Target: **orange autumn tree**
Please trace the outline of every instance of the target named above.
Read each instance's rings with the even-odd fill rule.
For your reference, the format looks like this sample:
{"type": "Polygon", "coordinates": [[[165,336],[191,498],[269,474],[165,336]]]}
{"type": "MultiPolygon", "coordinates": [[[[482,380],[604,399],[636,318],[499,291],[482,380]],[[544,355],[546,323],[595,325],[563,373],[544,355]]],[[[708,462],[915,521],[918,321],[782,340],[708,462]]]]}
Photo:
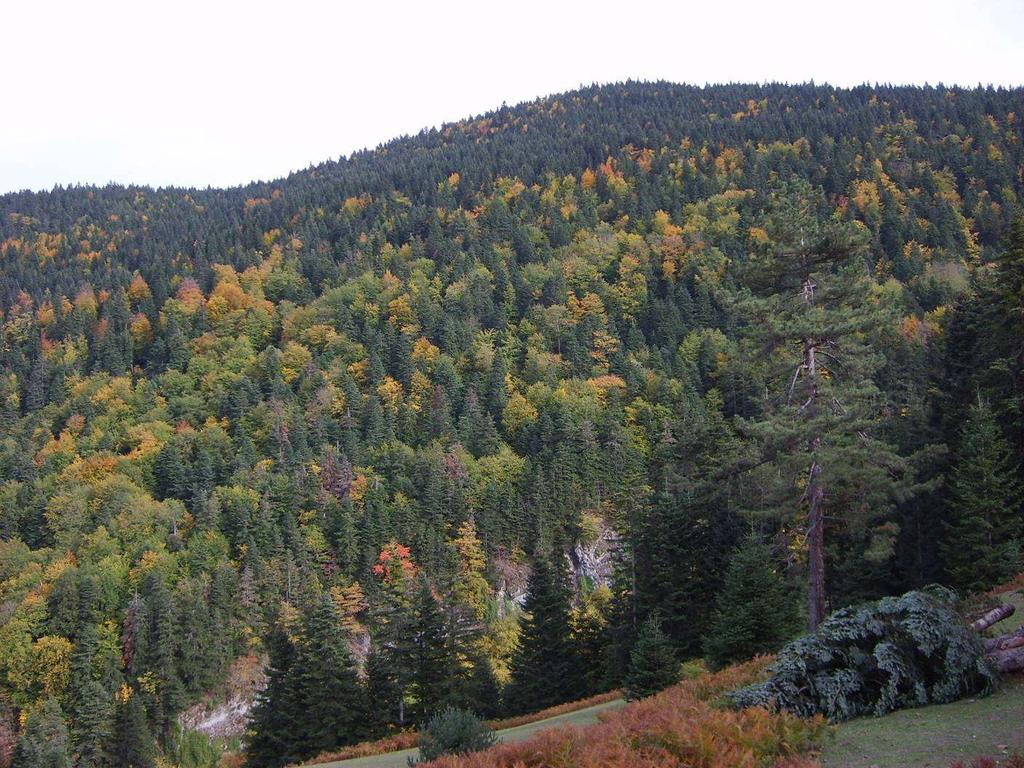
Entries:
{"type": "Polygon", "coordinates": [[[411,552],[410,548],[401,544],[393,538],[382,549],[372,570],[385,584],[395,585],[415,577],[418,570],[411,558],[411,552]]]}

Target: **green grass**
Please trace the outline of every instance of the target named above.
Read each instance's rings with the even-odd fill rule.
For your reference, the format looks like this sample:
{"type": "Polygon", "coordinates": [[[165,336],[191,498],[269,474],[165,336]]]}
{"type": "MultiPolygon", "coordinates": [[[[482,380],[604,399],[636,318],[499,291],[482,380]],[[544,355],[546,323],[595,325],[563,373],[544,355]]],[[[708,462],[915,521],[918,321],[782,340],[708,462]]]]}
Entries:
{"type": "MultiPolygon", "coordinates": [[[[996,757],[1015,751],[1024,754],[1024,675],[1007,675],[995,693],[988,697],[965,700],[948,704],[899,711],[880,718],[860,718],[838,726],[835,740],[825,746],[821,760],[824,768],[903,768],[907,766],[937,768],[947,768],[951,763],[981,755],[996,757]]],[[[1024,623],[1024,596],[1018,590],[1000,595],[1000,600],[1016,605],[1015,614],[991,628],[994,634],[1009,633],[1024,623]]]]}
{"type": "Polygon", "coordinates": [[[1020,590],[1014,590],[1009,592],[1003,593],[998,598],[1000,602],[1010,603],[1014,605],[1016,610],[1014,614],[993,626],[991,629],[992,634],[997,635],[1009,633],[1024,625],[1024,593],[1020,590]]]}
{"type": "MultiPolygon", "coordinates": [[[[502,742],[513,742],[523,740],[542,730],[555,727],[572,726],[584,726],[596,723],[600,713],[621,707],[626,703],[620,699],[587,708],[496,732],[502,742]]],[[[321,764],[314,768],[407,768],[408,758],[418,755],[418,749],[409,749],[385,754],[321,764]]]]}
{"type": "Polygon", "coordinates": [[[1024,752],[1024,677],[1007,677],[999,689],[988,697],[895,712],[880,718],[862,718],[839,725],[834,741],[826,745],[821,760],[824,768],[893,768],[916,767],[947,768],[951,763],[981,755],[997,757],[1008,752],[1024,752]]]}

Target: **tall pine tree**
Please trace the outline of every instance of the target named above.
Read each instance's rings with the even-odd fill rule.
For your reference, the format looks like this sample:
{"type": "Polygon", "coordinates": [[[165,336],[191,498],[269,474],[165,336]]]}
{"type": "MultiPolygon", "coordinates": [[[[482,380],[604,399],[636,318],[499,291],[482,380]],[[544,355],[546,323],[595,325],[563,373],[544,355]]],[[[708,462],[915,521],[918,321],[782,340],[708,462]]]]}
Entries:
{"type": "Polygon", "coordinates": [[[883,513],[905,488],[900,479],[905,463],[877,433],[883,410],[882,398],[871,378],[881,359],[865,342],[889,316],[871,290],[861,227],[833,218],[822,221],[818,212],[825,207],[821,194],[801,182],[776,194],[765,225],[771,243],[750,254],[738,277],[742,282],[737,306],[746,324],[745,334],[751,359],[765,361],[768,386],[763,418],[744,422],[743,429],[755,444],[758,455],[748,466],[760,467],[760,487],[752,495],[761,511],[772,512],[785,527],[800,526],[807,543],[808,577],[808,624],[813,631],[826,615],[826,526],[862,525],[873,514],[883,513]]]}
{"type": "Polygon", "coordinates": [[[72,764],[70,740],[62,709],[55,699],[49,699],[36,711],[31,713],[15,750],[14,764],[20,768],[71,768],[72,764]]]}
{"type": "Polygon", "coordinates": [[[292,641],[285,629],[275,624],[265,641],[268,655],[267,686],[257,695],[249,716],[246,763],[253,768],[274,768],[298,760],[300,751],[297,743],[296,722],[299,702],[293,676],[296,652],[292,641]]]}
{"type": "Polygon", "coordinates": [[[456,673],[455,666],[450,659],[446,647],[445,621],[429,582],[421,575],[413,606],[413,618],[409,628],[408,649],[411,659],[410,693],[414,701],[413,716],[417,722],[424,723],[439,709],[445,695],[446,683],[456,673]]]}
{"type": "Polygon", "coordinates": [[[300,708],[296,714],[297,732],[302,734],[301,757],[308,757],[358,741],[365,733],[365,704],[364,695],[348,645],[348,639],[342,625],[342,620],[334,601],[325,594],[318,599],[306,621],[303,640],[298,649],[294,670],[300,708]]]}

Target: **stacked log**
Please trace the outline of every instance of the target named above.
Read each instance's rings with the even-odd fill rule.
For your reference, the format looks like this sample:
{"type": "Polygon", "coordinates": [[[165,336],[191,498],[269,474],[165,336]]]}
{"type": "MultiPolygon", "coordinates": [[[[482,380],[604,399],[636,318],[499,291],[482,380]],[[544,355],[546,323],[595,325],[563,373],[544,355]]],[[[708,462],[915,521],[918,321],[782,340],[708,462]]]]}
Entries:
{"type": "MultiPolygon", "coordinates": [[[[993,638],[983,640],[986,658],[993,662],[1000,673],[1024,671],[1024,625],[1013,632],[993,638]]],[[[1008,604],[1004,604],[990,611],[970,625],[976,631],[981,632],[1010,616],[1015,612],[1015,606],[1008,604]]]]}

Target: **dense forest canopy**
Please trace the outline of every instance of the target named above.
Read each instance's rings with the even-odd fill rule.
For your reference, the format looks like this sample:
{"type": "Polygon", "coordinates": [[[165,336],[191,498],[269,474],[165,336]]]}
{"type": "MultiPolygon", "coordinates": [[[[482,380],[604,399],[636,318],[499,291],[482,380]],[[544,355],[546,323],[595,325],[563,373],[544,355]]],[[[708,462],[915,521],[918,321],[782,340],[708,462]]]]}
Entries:
{"type": "Polygon", "coordinates": [[[247,656],[269,660],[269,684],[253,712],[252,764],[278,764],[426,719],[448,703],[489,715],[538,709],[621,683],[641,625],[658,626],[678,658],[731,654],[715,632],[751,584],[806,610],[813,625],[830,609],[937,581],[984,590],[1020,565],[1024,423],[1024,89],[631,83],[584,88],[434,129],[264,184],[204,190],[75,187],[0,196],[0,761],[50,743],[73,765],[150,765],[159,751],[172,756],[180,711],[224,682],[247,656]],[[753,546],[774,564],[748,577],[738,569],[753,546]]]}

